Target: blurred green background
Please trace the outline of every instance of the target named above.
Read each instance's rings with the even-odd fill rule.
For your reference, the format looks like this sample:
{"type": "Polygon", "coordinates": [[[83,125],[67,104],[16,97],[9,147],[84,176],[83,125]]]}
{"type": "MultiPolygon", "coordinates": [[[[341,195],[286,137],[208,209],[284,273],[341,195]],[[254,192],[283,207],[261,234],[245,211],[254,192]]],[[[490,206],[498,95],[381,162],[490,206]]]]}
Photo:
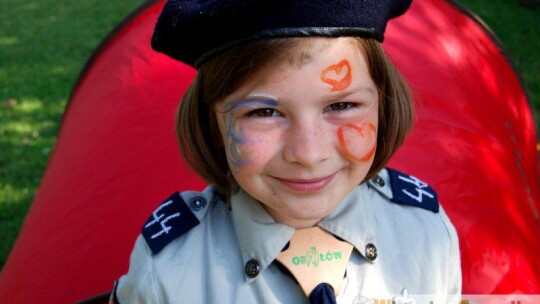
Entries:
{"type": "MultiPolygon", "coordinates": [[[[98,44],[115,25],[144,1],[140,0],[87,0],[83,1],[63,0],[0,0],[0,270],[3,265],[14,243],[39,184],[58,133],[60,121],[71,90],[82,68],[98,44]]],[[[488,24],[505,46],[526,83],[538,122],[540,114],[540,9],[521,6],[518,0],[464,0],[460,2],[478,15],[488,24]]]]}

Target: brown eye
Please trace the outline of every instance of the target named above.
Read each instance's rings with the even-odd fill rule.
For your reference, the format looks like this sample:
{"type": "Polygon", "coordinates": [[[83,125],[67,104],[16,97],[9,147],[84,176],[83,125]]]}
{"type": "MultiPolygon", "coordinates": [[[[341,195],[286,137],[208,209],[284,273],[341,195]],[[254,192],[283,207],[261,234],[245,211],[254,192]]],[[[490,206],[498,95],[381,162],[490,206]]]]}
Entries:
{"type": "Polygon", "coordinates": [[[350,109],[356,106],[355,104],[348,102],[340,102],[329,105],[325,110],[326,111],[345,111],[350,109]]]}
{"type": "Polygon", "coordinates": [[[250,112],[249,112],[248,116],[251,117],[270,117],[279,115],[279,114],[275,109],[269,108],[263,108],[261,109],[254,110],[250,112]]]}

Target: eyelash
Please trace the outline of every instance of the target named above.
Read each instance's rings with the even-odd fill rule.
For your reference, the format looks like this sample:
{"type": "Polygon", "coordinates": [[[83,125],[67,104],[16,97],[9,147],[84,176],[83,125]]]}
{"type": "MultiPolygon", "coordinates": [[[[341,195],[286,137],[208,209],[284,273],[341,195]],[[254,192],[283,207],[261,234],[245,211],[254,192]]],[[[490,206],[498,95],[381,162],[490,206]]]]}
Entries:
{"type": "Polygon", "coordinates": [[[348,102],[337,102],[326,107],[323,111],[324,112],[332,111],[339,112],[345,112],[359,107],[360,106],[356,103],[348,102]],[[339,109],[331,109],[336,106],[345,106],[345,108],[339,109]]]}
{"type": "Polygon", "coordinates": [[[262,118],[271,117],[278,116],[273,114],[280,113],[276,110],[271,108],[259,108],[261,109],[256,109],[247,113],[246,117],[253,117],[262,118]],[[262,114],[266,114],[270,113],[271,111],[271,115],[260,115],[262,114]]]}

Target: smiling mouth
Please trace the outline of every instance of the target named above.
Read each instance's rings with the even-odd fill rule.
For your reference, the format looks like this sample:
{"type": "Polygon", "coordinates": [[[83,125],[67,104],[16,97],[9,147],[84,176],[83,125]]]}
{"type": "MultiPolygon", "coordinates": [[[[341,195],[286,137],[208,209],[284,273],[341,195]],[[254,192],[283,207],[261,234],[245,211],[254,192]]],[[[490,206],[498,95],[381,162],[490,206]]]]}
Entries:
{"type": "Polygon", "coordinates": [[[285,186],[297,192],[316,192],[321,190],[331,183],[335,176],[336,176],[337,172],[335,173],[321,178],[307,179],[288,179],[284,178],[272,177],[285,186]]]}

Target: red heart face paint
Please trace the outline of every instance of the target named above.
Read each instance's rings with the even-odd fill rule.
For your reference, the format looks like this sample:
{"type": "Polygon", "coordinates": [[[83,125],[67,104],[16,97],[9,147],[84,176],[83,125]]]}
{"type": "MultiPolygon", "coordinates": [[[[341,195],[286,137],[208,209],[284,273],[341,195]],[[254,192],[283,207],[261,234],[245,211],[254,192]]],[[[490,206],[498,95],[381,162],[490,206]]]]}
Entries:
{"type": "Polygon", "coordinates": [[[331,91],[341,91],[345,89],[350,86],[352,79],[352,69],[348,60],[342,60],[337,64],[329,66],[321,73],[321,80],[326,83],[330,84],[332,87],[331,91]]]}
{"type": "Polygon", "coordinates": [[[376,128],[373,123],[364,123],[359,126],[348,124],[340,127],[337,132],[340,147],[343,154],[348,159],[358,162],[367,162],[373,157],[376,147],[377,133],[376,128]]]}

